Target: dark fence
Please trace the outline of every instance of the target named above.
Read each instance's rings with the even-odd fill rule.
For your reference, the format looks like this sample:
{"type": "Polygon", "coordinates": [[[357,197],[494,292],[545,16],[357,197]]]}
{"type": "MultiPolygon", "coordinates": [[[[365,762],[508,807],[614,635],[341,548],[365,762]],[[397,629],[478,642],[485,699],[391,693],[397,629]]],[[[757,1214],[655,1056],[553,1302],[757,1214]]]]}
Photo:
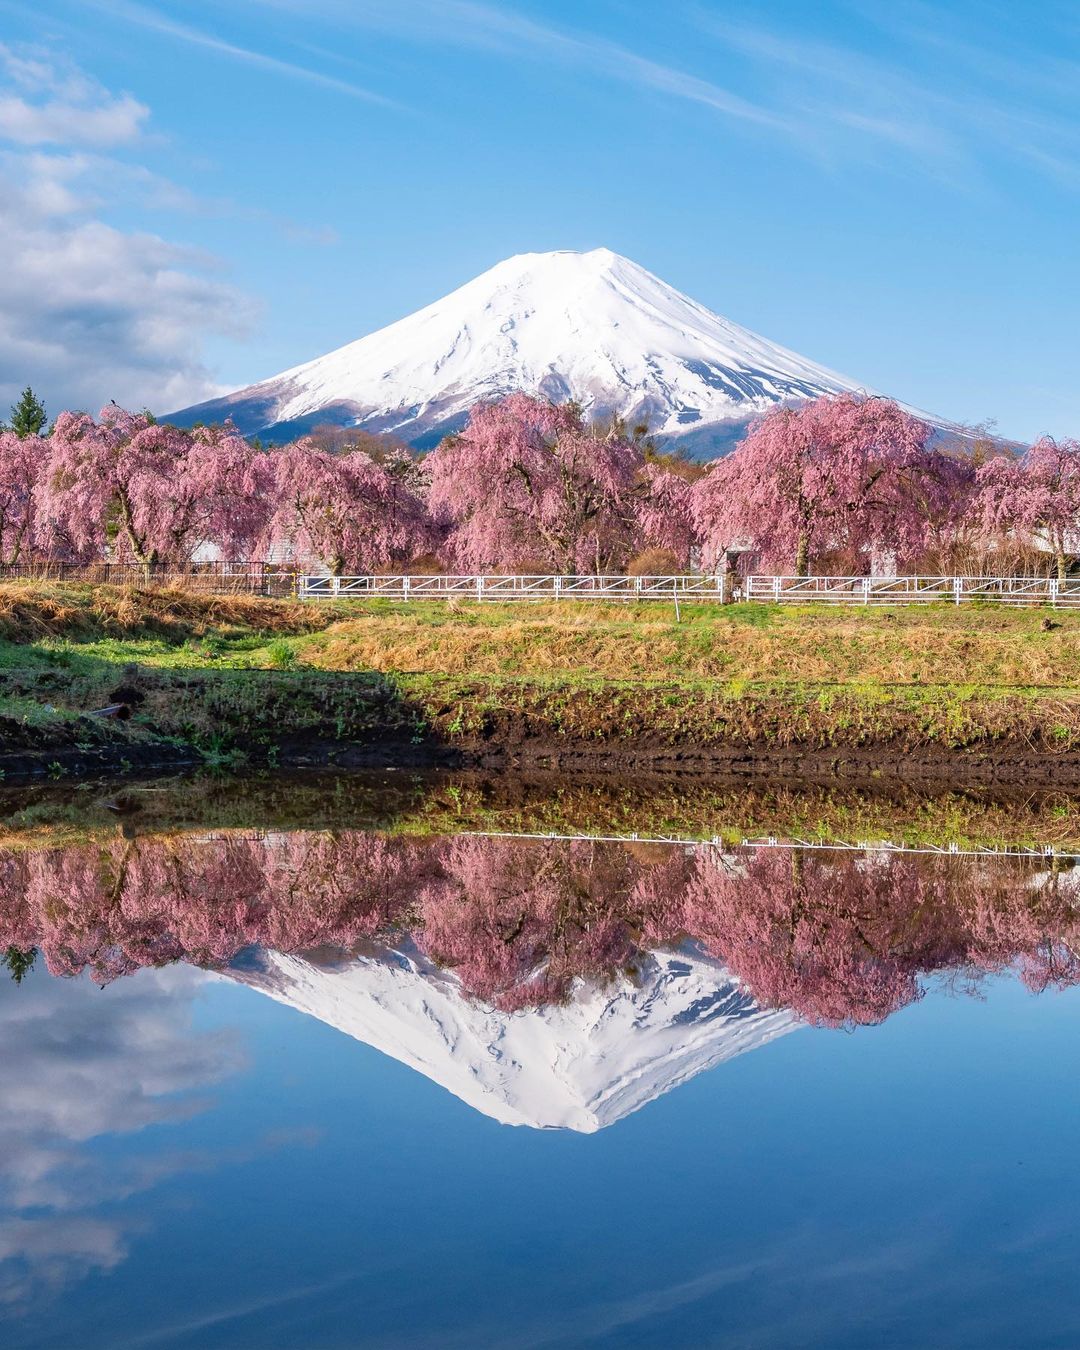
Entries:
{"type": "Polygon", "coordinates": [[[213,594],[247,594],[280,597],[296,595],[297,577],[294,568],[263,562],[218,562],[144,565],[132,562],[101,562],[87,564],[44,562],[0,564],[0,581],[78,582],[99,585],[170,587],[177,586],[213,594]]]}

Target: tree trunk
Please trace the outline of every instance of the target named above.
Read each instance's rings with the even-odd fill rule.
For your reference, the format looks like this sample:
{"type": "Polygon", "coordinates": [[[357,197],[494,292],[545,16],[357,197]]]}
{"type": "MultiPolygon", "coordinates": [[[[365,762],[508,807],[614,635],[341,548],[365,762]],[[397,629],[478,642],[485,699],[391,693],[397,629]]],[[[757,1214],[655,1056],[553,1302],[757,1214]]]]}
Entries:
{"type": "Polygon", "coordinates": [[[799,577],[807,577],[808,571],[809,535],[804,531],[799,537],[795,562],[795,574],[799,577]]]}
{"type": "Polygon", "coordinates": [[[122,526],[135,560],[148,571],[155,560],[155,550],[147,550],[135,531],[131,504],[125,491],[121,490],[119,494],[119,502],[122,526]]]}
{"type": "Polygon", "coordinates": [[[1058,581],[1062,583],[1066,582],[1067,566],[1067,560],[1064,551],[1059,550],[1056,554],[1057,576],[1058,581]]]}

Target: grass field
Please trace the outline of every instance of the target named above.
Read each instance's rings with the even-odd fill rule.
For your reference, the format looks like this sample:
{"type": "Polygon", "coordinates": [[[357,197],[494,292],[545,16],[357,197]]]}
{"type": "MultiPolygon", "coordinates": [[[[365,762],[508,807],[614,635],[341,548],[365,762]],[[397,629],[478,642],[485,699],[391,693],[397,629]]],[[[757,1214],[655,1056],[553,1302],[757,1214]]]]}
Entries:
{"type": "Polygon", "coordinates": [[[553,739],[591,744],[650,742],[690,748],[728,743],[967,748],[1008,743],[1043,755],[1080,750],[1080,613],[945,604],[891,609],[867,607],[683,606],[680,622],[666,605],[420,603],[407,606],[386,601],[302,602],[203,596],[187,592],[19,584],[0,587],[0,717],[21,739],[109,700],[119,686],[140,684],[140,706],[129,736],[144,722],[156,733],[206,745],[307,735],[348,740],[390,736],[446,742],[553,739]]]}
{"type": "Polygon", "coordinates": [[[262,668],[307,666],[323,670],[630,680],[816,684],[944,685],[1057,690],[1080,688],[1080,612],[1016,609],[984,604],[883,608],[746,605],[683,605],[680,623],[668,605],[414,603],[406,605],[386,601],[298,602],[241,597],[205,597],[181,591],[131,591],[110,588],[0,585],[0,659],[5,667],[93,658],[166,667],[262,668]]]}

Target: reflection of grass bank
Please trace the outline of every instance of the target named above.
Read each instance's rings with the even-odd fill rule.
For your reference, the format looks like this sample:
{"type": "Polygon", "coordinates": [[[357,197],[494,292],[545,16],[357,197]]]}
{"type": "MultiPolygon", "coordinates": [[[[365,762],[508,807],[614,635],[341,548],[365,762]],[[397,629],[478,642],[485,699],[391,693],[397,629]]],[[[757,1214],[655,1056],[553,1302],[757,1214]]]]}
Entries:
{"type": "Polygon", "coordinates": [[[436,754],[569,763],[630,755],[666,768],[696,768],[746,757],[813,756],[817,771],[889,772],[922,763],[993,761],[1021,781],[1023,763],[1080,782],[1080,615],[947,605],[888,610],[687,606],[678,625],[663,606],[393,606],[386,602],[316,604],[103,588],[0,586],[0,753],[34,754],[81,773],[79,754],[149,761],[154,746],[173,759],[184,752],[217,761],[270,763],[319,758],[356,745],[408,760],[436,754]],[[78,715],[115,700],[130,702],[135,715],[125,729],[78,715]]]}
{"type": "Polygon", "coordinates": [[[1016,848],[1080,852],[1080,797],[1058,792],[1005,795],[988,791],[925,793],[897,788],[885,792],[808,786],[767,788],[718,779],[654,777],[575,779],[548,773],[488,777],[474,772],[398,772],[263,774],[249,778],[205,776],[137,783],[74,785],[62,781],[0,791],[0,848],[49,847],[116,836],[167,835],[206,831],[371,830],[394,834],[443,836],[471,832],[602,836],[644,840],[660,838],[716,839],[727,845],[764,837],[865,846],[885,842],[907,847],[1016,848]]]}

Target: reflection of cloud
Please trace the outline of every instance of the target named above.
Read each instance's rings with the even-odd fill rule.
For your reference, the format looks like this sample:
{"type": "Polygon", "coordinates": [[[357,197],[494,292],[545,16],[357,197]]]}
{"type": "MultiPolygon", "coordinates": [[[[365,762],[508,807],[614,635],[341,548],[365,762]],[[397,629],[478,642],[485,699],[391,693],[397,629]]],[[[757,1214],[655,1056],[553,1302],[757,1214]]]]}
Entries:
{"type": "Polygon", "coordinates": [[[54,1288],[97,1271],[109,1271],[127,1256],[123,1229],[119,1223],[80,1216],[49,1216],[36,1218],[19,1218],[0,1220],[0,1306],[27,1302],[39,1285],[54,1288]]]}
{"type": "Polygon", "coordinates": [[[268,1310],[318,1297],[354,1281],[359,1278],[356,1272],[349,1272],[327,1280],[250,1299],[227,1308],[207,1313],[180,1324],[156,1328],[152,1331],[122,1342],[122,1350],[140,1350],[145,1347],[216,1328],[268,1310]]]}
{"type": "Polygon", "coordinates": [[[202,976],[186,967],[145,972],[101,991],[86,979],[54,981],[35,974],[21,986],[0,985],[0,1041],[4,1046],[4,1090],[0,1098],[0,1299],[22,1301],[39,1284],[56,1284],[113,1266],[124,1257],[128,1218],[100,1220],[78,1212],[103,1201],[120,1201],[180,1171],[203,1170],[234,1160],[228,1156],[178,1152],[129,1158],[100,1165],[85,1145],[104,1134],[132,1134],[153,1123],[181,1120],[204,1108],[206,1099],[196,1094],[241,1066],[236,1041],[228,1033],[193,1033],[190,1024],[190,1004],[202,976]]]}

